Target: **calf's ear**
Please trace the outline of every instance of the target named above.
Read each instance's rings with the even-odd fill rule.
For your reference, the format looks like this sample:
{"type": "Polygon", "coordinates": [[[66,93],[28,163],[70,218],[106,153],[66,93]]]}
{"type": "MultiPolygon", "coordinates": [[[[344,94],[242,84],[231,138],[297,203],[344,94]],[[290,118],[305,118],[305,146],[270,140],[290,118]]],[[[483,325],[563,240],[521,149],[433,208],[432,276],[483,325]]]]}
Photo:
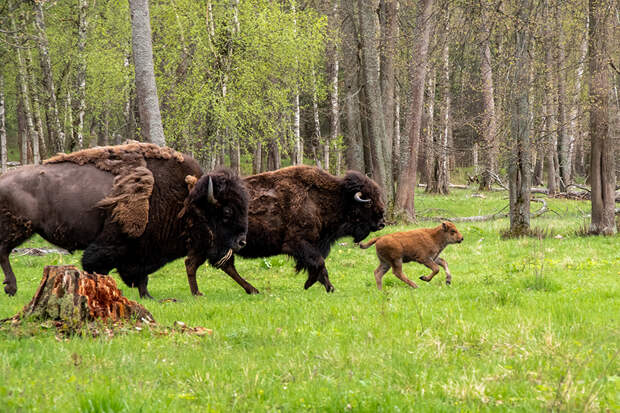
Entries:
{"type": "Polygon", "coordinates": [[[446,222],[442,222],[442,228],[444,231],[448,231],[449,229],[449,228],[446,222]]]}

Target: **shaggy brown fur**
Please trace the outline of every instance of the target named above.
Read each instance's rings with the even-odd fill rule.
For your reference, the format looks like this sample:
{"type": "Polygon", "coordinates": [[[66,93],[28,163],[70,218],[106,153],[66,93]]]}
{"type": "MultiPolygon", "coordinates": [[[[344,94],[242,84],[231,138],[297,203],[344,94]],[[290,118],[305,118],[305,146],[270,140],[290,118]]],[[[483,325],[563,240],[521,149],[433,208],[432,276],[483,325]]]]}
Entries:
{"type": "Polygon", "coordinates": [[[13,296],[17,290],[17,282],[9,261],[10,252],[35,233],[51,243],[70,251],[83,250],[82,267],[92,273],[106,274],[115,267],[126,285],[137,287],[141,297],[148,297],[148,275],[172,260],[186,256],[188,279],[195,279],[196,269],[208,259],[212,263],[218,262],[245,245],[248,215],[248,196],[241,179],[230,171],[222,170],[203,174],[199,164],[189,156],[177,158],[170,149],[162,148],[160,152],[150,145],[124,145],[129,150],[124,154],[116,147],[93,149],[71,155],[63,155],[43,165],[19,167],[0,176],[0,266],[4,273],[5,292],[13,296]],[[133,238],[126,233],[142,234],[133,238]],[[178,217],[184,207],[185,213],[178,217]]]}
{"type": "MultiPolygon", "coordinates": [[[[355,242],[361,241],[372,231],[376,231],[384,227],[384,207],[380,187],[368,177],[356,171],[349,171],[342,177],[335,176],[319,168],[301,165],[284,168],[247,177],[244,181],[250,197],[247,245],[237,253],[243,257],[254,258],[285,254],[295,259],[297,271],[307,270],[308,277],[304,287],[308,288],[318,281],[330,292],[334,291],[325,266],[325,259],[329,254],[331,246],[341,237],[352,236],[355,242]]],[[[234,267],[234,257],[222,265],[222,269],[233,278],[243,280],[234,267]]],[[[259,292],[253,286],[249,290],[246,284],[241,284],[247,292],[259,292]]],[[[191,289],[195,295],[197,290],[191,289]]]]}
{"type": "Polygon", "coordinates": [[[463,237],[452,222],[444,222],[435,228],[425,228],[402,232],[398,232],[371,239],[366,243],[360,243],[360,248],[365,249],[376,243],[376,251],[380,264],[374,272],[377,288],[382,289],[382,277],[392,268],[394,275],[412,287],[417,288],[418,286],[407,278],[402,269],[402,263],[413,261],[423,264],[433,271],[429,276],[420,276],[420,280],[429,281],[439,272],[439,266],[443,267],[446,273],[446,284],[451,284],[451,275],[446,261],[438,256],[448,244],[463,242],[463,237]]]}
{"type": "Polygon", "coordinates": [[[46,164],[70,162],[80,165],[91,164],[99,169],[116,175],[111,193],[97,204],[97,207],[111,210],[113,221],[118,222],[124,232],[131,237],[136,238],[142,235],[148,223],[149,209],[149,199],[152,193],[154,182],[153,174],[147,167],[147,159],[173,159],[180,163],[184,162],[183,155],[168,147],[160,147],[154,144],[132,141],[123,145],[91,148],[68,154],[60,153],[44,162],[46,164]]]}

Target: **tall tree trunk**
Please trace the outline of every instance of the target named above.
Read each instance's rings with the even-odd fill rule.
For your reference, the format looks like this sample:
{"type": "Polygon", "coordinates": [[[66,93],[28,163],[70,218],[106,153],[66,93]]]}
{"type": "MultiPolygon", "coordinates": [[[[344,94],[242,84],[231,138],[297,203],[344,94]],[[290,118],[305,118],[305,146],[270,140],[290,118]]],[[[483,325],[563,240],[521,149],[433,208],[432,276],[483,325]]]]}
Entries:
{"type": "Polygon", "coordinates": [[[7,170],[7,164],[8,158],[7,145],[5,108],[4,87],[4,75],[0,70],[0,173],[5,173],[7,170]]]}
{"type": "Polygon", "coordinates": [[[571,183],[570,172],[572,168],[569,147],[570,145],[568,131],[568,125],[566,113],[566,104],[565,79],[566,75],[565,64],[565,49],[562,22],[557,7],[555,13],[557,40],[557,44],[555,58],[556,58],[555,67],[557,71],[557,91],[558,113],[558,156],[559,160],[558,164],[560,181],[560,191],[565,193],[567,185],[571,183]]]}
{"type": "Polygon", "coordinates": [[[155,79],[153,58],[149,9],[148,0],[129,0],[132,29],[132,44],[136,84],[136,92],[140,115],[141,135],[147,140],[160,146],[165,146],[165,140],[160,112],[155,79]]]}
{"type": "Polygon", "coordinates": [[[49,124],[52,130],[50,134],[52,138],[51,141],[56,151],[60,152],[64,152],[65,146],[65,138],[64,133],[61,127],[60,122],[57,104],[56,91],[54,84],[50,54],[49,53],[49,45],[47,37],[43,11],[43,2],[36,2],[35,24],[38,32],[39,52],[44,82],[48,96],[48,117],[51,117],[49,124]]]}
{"type": "Polygon", "coordinates": [[[401,140],[400,127],[401,123],[400,112],[400,93],[398,88],[396,88],[395,97],[395,107],[394,126],[393,151],[392,166],[393,176],[398,177],[400,172],[401,166],[401,140]]]}
{"type": "Polygon", "coordinates": [[[482,174],[480,178],[479,190],[490,190],[493,181],[493,177],[497,172],[497,158],[498,154],[497,129],[497,117],[495,107],[495,98],[491,57],[490,46],[490,37],[489,22],[487,22],[486,13],[482,12],[483,22],[482,21],[483,28],[482,33],[483,37],[481,45],[481,70],[482,84],[483,106],[483,121],[482,161],[482,174]]]}
{"type": "MultiPolygon", "coordinates": [[[[545,91],[545,119],[546,153],[546,168],[548,184],[548,193],[552,196],[556,194],[557,190],[557,176],[556,172],[557,146],[557,121],[556,112],[557,106],[555,101],[558,95],[554,93],[555,80],[553,74],[553,64],[552,52],[553,44],[551,29],[547,27],[545,29],[545,72],[546,76],[545,91]]],[[[545,5],[545,12],[548,16],[549,5],[545,5]]]]}
{"type": "MultiPolygon", "coordinates": [[[[576,75],[574,97],[572,100],[572,107],[570,113],[570,135],[569,139],[570,145],[570,149],[569,147],[572,169],[571,174],[585,174],[585,166],[583,160],[583,136],[581,125],[581,120],[583,116],[582,104],[581,100],[583,80],[585,70],[585,66],[587,58],[588,42],[588,36],[584,34],[581,46],[581,53],[576,75]]],[[[587,22],[586,29],[587,31],[587,22]]]]}
{"type": "Polygon", "coordinates": [[[511,134],[511,159],[509,163],[510,233],[515,236],[528,235],[530,225],[530,198],[531,174],[530,155],[531,151],[530,130],[529,99],[529,70],[530,60],[529,56],[530,36],[528,25],[531,5],[529,0],[523,0],[517,12],[516,21],[524,26],[515,29],[515,64],[513,68],[513,85],[522,85],[513,89],[510,96],[511,124],[510,128],[511,134]]]}
{"type": "Polygon", "coordinates": [[[73,151],[75,144],[74,136],[73,117],[73,108],[70,88],[67,88],[67,94],[65,102],[65,122],[64,122],[67,133],[67,147],[69,151],[73,151]]]}
{"type": "Polygon", "coordinates": [[[28,49],[25,54],[26,62],[26,66],[28,74],[29,90],[31,91],[32,101],[33,119],[37,132],[39,145],[37,150],[39,154],[34,156],[40,158],[40,153],[47,154],[47,147],[43,130],[40,108],[39,95],[36,85],[37,85],[33,71],[32,58],[30,49],[28,49]]]}
{"type": "Polygon", "coordinates": [[[314,131],[312,142],[313,155],[315,162],[319,167],[323,167],[317,153],[318,152],[317,148],[321,145],[322,140],[321,135],[321,129],[318,106],[318,101],[316,89],[316,77],[314,69],[312,71],[312,90],[313,94],[312,97],[313,109],[314,131]]]}
{"type": "Polygon", "coordinates": [[[416,60],[410,62],[409,74],[410,78],[410,107],[407,115],[410,128],[407,132],[409,136],[409,146],[406,150],[408,158],[407,166],[399,173],[398,186],[395,202],[395,213],[400,214],[405,214],[411,218],[415,218],[415,211],[414,204],[416,181],[418,148],[420,137],[420,127],[424,102],[423,98],[427,67],[427,59],[431,25],[431,13],[433,0],[420,0],[420,12],[417,19],[417,27],[420,32],[414,43],[412,53],[416,60]]]}
{"type": "MultiPolygon", "coordinates": [[[[78,149],[84,148],[84,119],[86,108],[86,71],[87,67],[85,51],[88,26],[88,0],[79,0],[78,42],[78,68],[77,72],[78,94],[78,112],[77,135],[76,143],[78,149]]],[[[128,58],[125,58],[125,65],[128,66],[128,58]]],[[[132,138],[132,136],[125,136],[126,139],[132,138]]]]}
{"type": "Polygon", "coordinates": [[[431,192],[433,186],[432,182],[434,178],[433,173],[434,159],[436,155],[436,149],[434,139],[435,132],[434,117],[434,109],[436,85],[436,69],[433,67],[428,77],[427,84],[427,102],[424,106],[424,111],[422,121],[422,126],[423,142],[421,146],[421,151],[423,151],[423,175],[420,180],[427,184],[426,191],[431,192]]]}
{"type": "MultiPolygon", "coordinates": [[[[124,139],[134,139],[135,135],[135,119],[133,115],[133,111],[134,103],[132,98],[133,92],[134,79],[131,78],[131,76],[127,75],[125,81],[125,99],[123,113],[123,118],[125,122],[124,135],[124,139]]],[[[130,56],[126,55],[124,58],[124,68],[127,70],[129,67],[130,56]]],[[[78,145],[83,145],[83,143],[78,141],[78,145]]]]}
{"type": "Polygon", "coordinates": [[[442,79],[442,95],[441,118],[441,130],[438,135],[439,139],[438,145],[439,155],[436,159],[436,174],[437,192],[443,194],[449,194],[449,170],[448,159],[449,155],[448,151],[451,132],[450,108],[451,104],[450,85],[449,45],[446,38],[443,54],[443,63],[444,65],[442,79]]]}
{"type": "MultiPolygon", "coordinates": [[[[304,148],[301,136],[301,130],[300,123],[301,113],[300,102],[299,83],[296,87],[294,102],[294,115],[293,123],[294,143],[293,160],[292,164],[297,165],[303,164],[303,152],[304,148]]],[[[294,16],[293,22],[294,24],[294,33],[297,34],[297,23],[295,2],[292,2],[291,5],[294,16]]],[[[296,56],[295,60],[297,73],[299,73],[299,60],[296,56]]]]}
{"type": "Polygon", "coordinates": [[[342,11],[347,13],[347,18],[343,19],[342,36],[343,45],[342,50],[343,54],[344,78],[344,85],[346,92],[345,100],[346,122],[346,133],[344,134],[345,162],[347,168],[353,170],[365,172],[362,133],[362,121],[360,115],[360,64],[358,50],[358,37],[356,27],[356,19],[353,17],[354,13],[351,9],[356,4],[346,0],[341,0],[342,11]]]}
{"type": "Polygon", "coordinates": [[[386,172],[390,186],[390,190],[394,191],[393,159],[395,104],[395,85],[396,81],[395,70],[396,45],[398,29],[398,0],[381,0],[380,15],[382,16],[381,27],[381,43],[380,68],[380,75],[385,131],[385,144],[386,172]]]}
{"type": "MultiPolygon", "coordinates": [[[[21,45],[23,37],[19,36],[20,42],[15,48],[17,56],[17,61],[19,77],[18,80],[23,106],[23,110],[26,122],[27,130],[27,136],[22,137],[22,164],[28,161],[28,140],[30,139],[32,143],[33,155],[33,164],[40,164],[39,150],[38,149],[39,141],[38,134],[34,125],[30,101],[30,94],[28,88],[28,77],[26,64],[22,55],[21,45]]],[[[14,33],[22,33],[17,31],[17,26],[15,22],[14,16],[11,15],[11,22],[14,33]]]]}
{"type": "Polygon", "coordinates": [[[259,139],[255,144],[252,168],[253,174],[257,174],[261,172],[262,172],[262,143],[259,139]]]}
{"type": "Polygon", "coordinates": [[[390,151],[385,151],[385,122],[383,114],[383,108],[379,78],[379,59],[377,47],[377,41],[379,30],[375,11],[378,7],[378,0],[358,0],[360,23],[360,34],[363,52],[362,64],[366,80],[365,89],[368,106],[370,139],[373,170],[373,178],[383,190],[389,202],[393,197],[391,179],[387,178],[387,164],[391,171],[391,144],[390,151]],[[390,153],[386,157],[386,152],[390,153]]]}
{"type": "Polygon", "coordinates": [[[615,150],[612,133],[612,125],[610,125],[609,99],[612,88],[610,78],[608,64],[611,37],[611,27],[610,20],[614,19],[612,12],[612,3],[607,0],[589,0],[589,43],[588,58],[590,79],[589,84],[591,156],[590,172],[592,216],[590,226],[590,232],[594,234],[607,235],[615,234],[617,230],[614,219],[616,174],[615,169],[615,150]]]}

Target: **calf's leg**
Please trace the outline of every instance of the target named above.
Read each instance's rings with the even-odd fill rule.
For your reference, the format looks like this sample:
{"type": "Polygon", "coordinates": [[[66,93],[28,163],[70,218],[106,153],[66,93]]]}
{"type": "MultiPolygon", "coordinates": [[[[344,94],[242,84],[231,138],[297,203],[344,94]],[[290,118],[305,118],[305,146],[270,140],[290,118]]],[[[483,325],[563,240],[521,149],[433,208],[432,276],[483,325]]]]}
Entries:
{"type": "Polygon", "coordinates": [[[374,275],[376,282],[377,287],[380,291],[382,288],[382,279],[384,275],[388,272],[391,266],[389,263],[385,262],[379,258],[380,259],[380,263],[378,267],[374,270],[374,275]]]}
{"type": "Polygon", "coordinates": [[[418,288],[418,285],[412,281],[407,278],[402,269],[402,263],[403,263],[401,258],[395,260],[392,267],[394,275],[407,284],[413,288],[418,288]]]}
{"type": "Polygon", "coordinates": [[[448,286],[449,284],[450,286],[452,277],[446,261],[443,259],[439,257],[438,256],[435,260],[436,263],[443,267],[443,268],[446,273],[446,281],[445,281],[448,286]]]}
{"type": "Polygon", "coordinates": [[[439,272],[439,267],[436,262],[429,258],[421,263],[431,269],[433,271],[427,276],[421,276],[420,279],[424,281],[430,282],[435,275],[439,272]]]}

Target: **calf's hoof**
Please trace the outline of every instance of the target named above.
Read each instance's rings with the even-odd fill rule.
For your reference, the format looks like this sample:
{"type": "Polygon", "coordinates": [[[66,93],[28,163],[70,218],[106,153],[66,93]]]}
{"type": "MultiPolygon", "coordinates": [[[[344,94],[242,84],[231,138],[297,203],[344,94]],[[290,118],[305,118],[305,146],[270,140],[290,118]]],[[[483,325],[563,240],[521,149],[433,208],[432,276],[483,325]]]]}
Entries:
{"type": "Polygon", "coordinates": [[[14,296],[16,294],[17,290],[17,286],[13,284],[7,283],[6,282],[6,286],[4,288],[5,293],[10,296],[14,296]]]}
{"type": "Polygon", "coordinates": [[[428,282],[431,280],[425,276],[420,276],[419,279],[424,281],[428,282]]]}
{"type": "Polygon", "coordinates": [[[451,284],[451,280],[446,280],[446,285],[450,286],[451,284]]]}

